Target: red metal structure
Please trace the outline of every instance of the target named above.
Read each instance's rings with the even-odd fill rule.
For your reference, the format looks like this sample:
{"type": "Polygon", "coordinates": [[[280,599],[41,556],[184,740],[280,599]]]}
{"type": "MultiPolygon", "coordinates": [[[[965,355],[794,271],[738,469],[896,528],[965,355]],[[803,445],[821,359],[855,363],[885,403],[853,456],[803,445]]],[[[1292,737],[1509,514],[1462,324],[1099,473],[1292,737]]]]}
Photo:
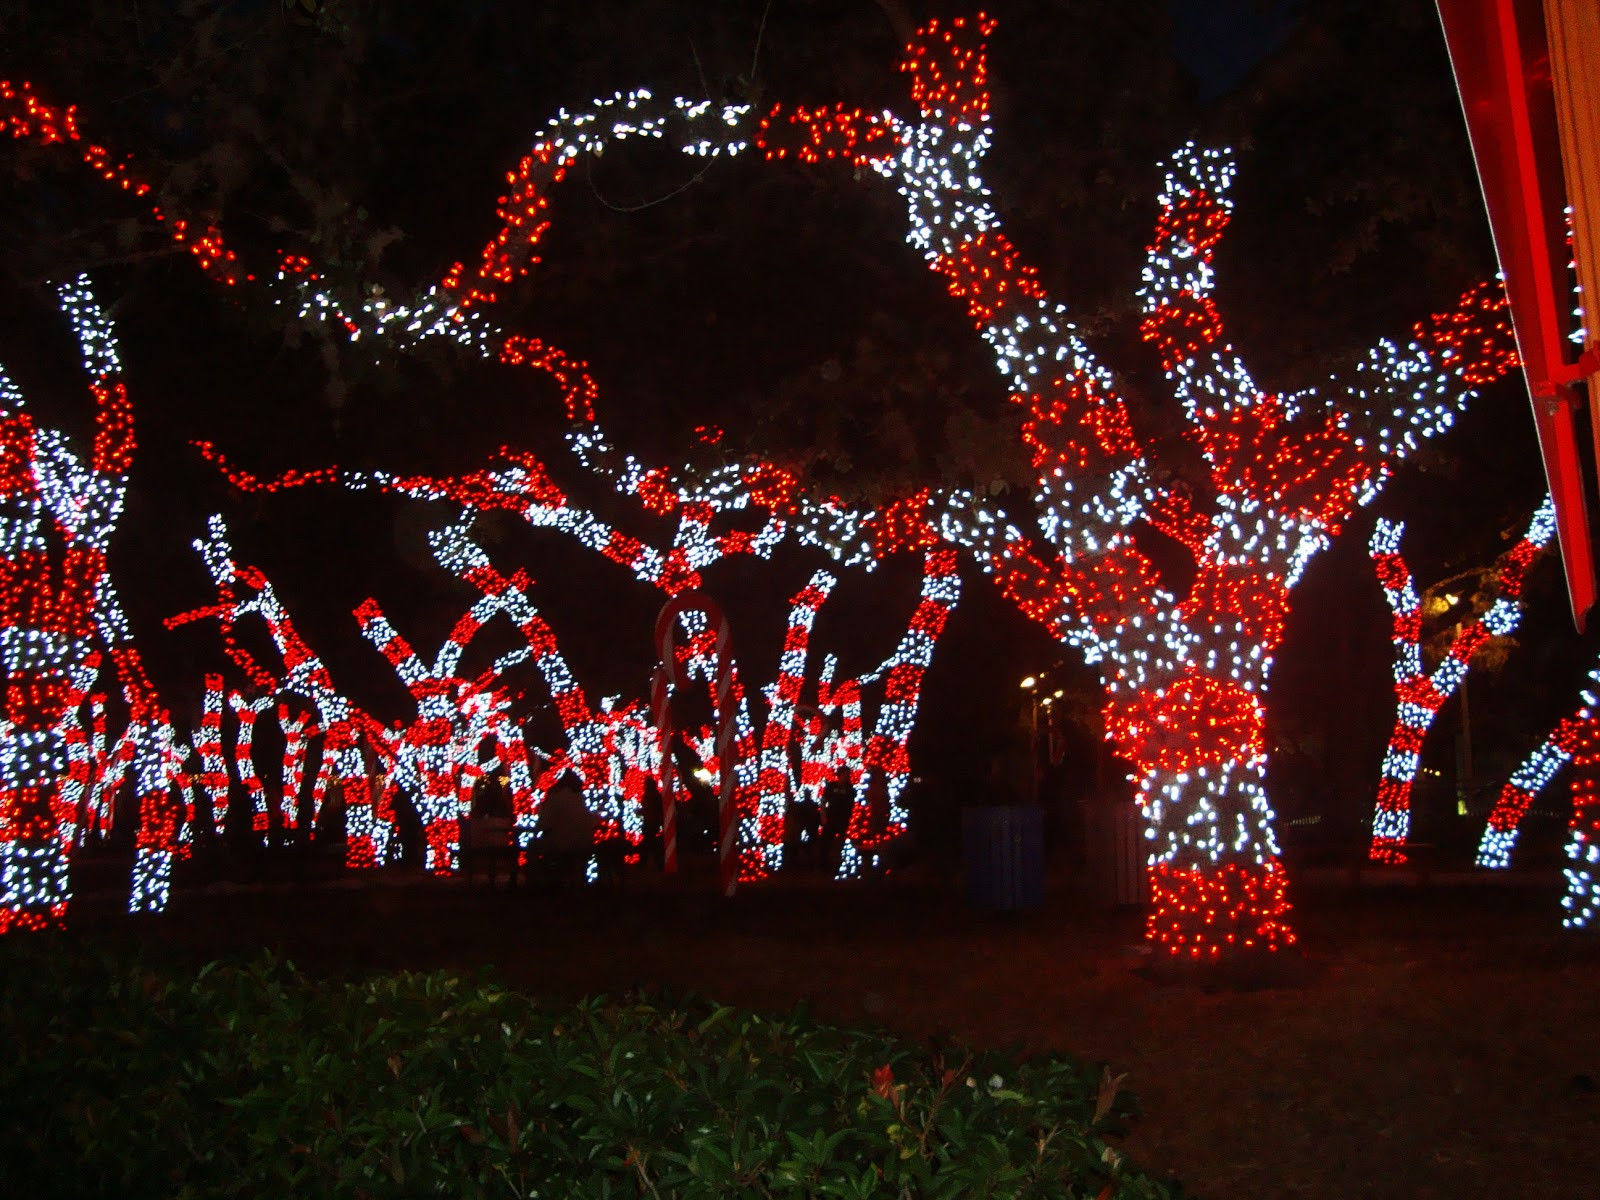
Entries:
{"type": "Polygon", "coordinates": [[[1580,383],[1600,371],[1600,355],[1592,335],[1582,349],[1569,340],[1572,324],[1564,209],[1572,208],[1573,258],[1585,296],[1596,295],[1596,257],[1600,250],[1600,91],[1592,70],[1600,64],[1600,7],[1591,0],[1437,0],[1503,273],[1546,472],[1555,505],[1558,537],[1574,620],[1580,631],[1596,597],[1594,553],[1587,508],[1590,490],[1580,449],[1577,415],[1585,400],[1580,383]]]}

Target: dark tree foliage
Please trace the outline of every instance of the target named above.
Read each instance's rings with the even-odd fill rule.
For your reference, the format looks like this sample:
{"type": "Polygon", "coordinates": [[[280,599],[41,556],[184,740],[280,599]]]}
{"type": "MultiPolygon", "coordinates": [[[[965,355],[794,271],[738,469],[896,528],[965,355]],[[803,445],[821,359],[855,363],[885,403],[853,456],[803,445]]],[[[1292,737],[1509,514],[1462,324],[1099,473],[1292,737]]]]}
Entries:
{"type": "MultiPolygon", "coordinates": [[[[168,212],[213,221],[263,264],[278,249],[308,254],[342,284],[399,295],[436,278],[489,234],[497,180],[556,109],[631,86],[757,103],[847,101],[871,108],[903,104],[896,45],[914,20],[965,5],[833,0],[750,0],[713,6],[678,0],[436,4],[343,0],[195,0],[173,4],[88,0],[42,5],[0,3],[6,73],[77,104],[89,135],[138,156],[168,212]]],[[[1300,377],[1396,326],[1490,269],[1483,223],[1436,21],[1426,0],[1378,6],[1342,0],[995,1],[996,148],[989,165],[1003,219],[1131,380],[1154,368],[1136,341],[1134,286],[1153,207],[1154,163],[1184,137],[1232,143],[1245,154],[1238,226],[1225,272],[1238,336],[1255,360],[1300,377]]],[[[674,156],[629,151],[578,170],[559,195],[542,267],[511,299],[505,316],[597,362],[611,419],[632,422],[645,446],[684,453],[695,424],[726,426],[734,447],[778,455],[846,492],[896,491],[930,476],[979,483],[1019,480],[1026,469],[984,350],[901,241],[898,203],[879,181],[841,171],[735,161],[698,172],[674,156]]],[[[14,150],[0,235],[0,270],[25,291],[79,267],[125,266],[129,291],[169,287],[175,251],[160,232],[40,150],[14,150]]],[[[340,427],[391,420],[399,392],[413,413],[431,402],[405,366],[388,364],[377,379],[365,355],[312,340],[305,366],[340,427]]],[[[242,306],[242,334],[269,345],[284,340],[283,316],[242,306]]],[[[435,378],[455,380],[461,364],[429,362],[435,378]]]]}

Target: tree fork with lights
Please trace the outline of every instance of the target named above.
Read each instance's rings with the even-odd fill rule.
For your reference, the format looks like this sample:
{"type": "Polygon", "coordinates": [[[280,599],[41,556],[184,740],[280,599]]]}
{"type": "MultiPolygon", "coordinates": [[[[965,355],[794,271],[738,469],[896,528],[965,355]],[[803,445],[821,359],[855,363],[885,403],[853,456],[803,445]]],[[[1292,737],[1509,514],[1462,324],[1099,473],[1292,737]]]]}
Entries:
{"type": "Polygon", "coordinates": [[[1156,346],[1207,471],[1199,487],[1161,485],[1113,382],[1000,230],[978,170],[990,139],[984,41],[994,24],[983,17],[921,29],[905,62],[922,120],[913,124],[836,109],[770,114],[760,143],[770,156],[849,158],[898,183],[908,207],[909,239],[967,309],[1026,415],[1023,432],[1037,470],[1037,535],[1028,537],[991,512],[929,514],[940,535],[971,547],[1013,603],[1103,670],[1107,735],[1134,767],[1135,798],[1145,812],[1152,899],[1146,936],[1172,953],[1205,959],[1292,944],[1286,885],[1265,790],[1264,704],[1272,659],[1282,639],[1291,587],[1352,511],[1378,493],[1395,463],[1446,425],[1474,387],[1503,374],[1516,361],[1498,289],[1486,284],[1466,292],[1454,310],[1417,327],[1405,349],[1382,342],[1328,391],[1334,399],[1265,393],[1224,339],[1210,264],[1233,207],[1226,195],[1235,170],[1225,153],[1185,147],[1171,159],[1144,276],[1144,338],[1156,346]],[[1174,538],[1194,559],[1195,581],[1181,598],[1167,590],[1133,536],[1141,520],[1174,538]]]}
{"type": "MultiPolygon", "coordinates": [[[[1173,952],[1199,957],[1292,943],[1284,879],[1265,793],[1264,696],[1295,581],[1355,508],[1376,496],[1396,463],[1445,427],[1475,387],[1504,374],[1516,361],[1499,291],[1488,283],[1467,291],[1453,310],[1416,327],[1406,348],[1382,342],[1329,390],[1337,399],[1263,393],[1223,339],[1210,262],[1231,213],[1232,164],[1223,153],[1185,147],[1172,159],[1145,274],[1143,335],[1157,347],[1207,471],[1197,487],[1160,484],[1113,382],[1001,232],[979,170],[990,141],[985,42],[994,22],[981,17],[926,25],[911,42],[906,61],[919,121],[840,108],[775,108],[763,119],[754,144],[770,158],[843,159],[893,181],[908,204],[909,240],[965,306],[1026,413],[1023,433],[1038,469],[1037,536],[1029,537],[968,492],[922,492],[866,516],[805,499],[793,482],[767,467],[690,486],[667,472],[649,472],[611,450],[586,411],[572,410],[577,452],[625,491],[686,502],[753,496],[847,565],[946,540],[971,550],[1017,606],[1104,669],[1108,734],[1135,769],[1136,795],[1146,814],[1153,902],[1147,934],[1173,952]],[[1132,534],[1141,521],[1173,537],[1194,559],[1195,580],[1183,598],[1166,591],[1132,534]]],[[[558,182],[572,156],[602,148],[604,137],[589,120],[539,143],[501,202],[502,230],[485,248],[475,276],[457,267],[444,283],[464,308],[493,302],[496,288],[526,269],[546,223],[544,185],[558,182]]],[[[634,93],[612,136],[660,136],[673,110],[648,111],[647,94],[634,93]]],[[[683,147],[689,153],[717,153],[703,142],[683,147]]]]}
{"type": "Polygon", "coordinates": [[[1369,552],[1393,616],[1393,632],[1396,715],[1382,768],[1368,858],[1375,862],[1401,864],[1406,861],[1405,844],[1410,831],[1411,795],[1419,768],[1422,745],[1442,705],[1462,685],[1474,656],[1491,637],[1507,637],[1517,629],[1522,613],[1521,597],[1527,572],[1555,533],[1553,502],[1546,496],[1520,540],[1497,560],[1492,570],[1492,602],[1480,612],[1457,625],[1444,658],[1430,671],[1424,671],[1421,648],[1422,608],[1411,573],[1398,547],[1405,526],[1380,518],[1369,543],[1369,552]]]}

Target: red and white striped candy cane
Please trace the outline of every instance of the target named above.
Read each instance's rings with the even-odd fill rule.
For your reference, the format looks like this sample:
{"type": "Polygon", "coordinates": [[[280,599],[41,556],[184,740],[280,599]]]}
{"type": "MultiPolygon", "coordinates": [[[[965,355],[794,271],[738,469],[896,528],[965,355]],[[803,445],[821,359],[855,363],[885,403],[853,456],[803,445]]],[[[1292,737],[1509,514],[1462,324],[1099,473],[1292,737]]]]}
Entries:
{"type": "Polygon", "coordinates": [[[719,768],[719,828],[718,857],[721,892],[732,897],[737,887],[739,868],[736,840],[734,737],[736,732],[736,707],[733,702],[733,662],[729,624],[719,605],[706,594],[692,589],[675,595],[659,612],[655,628],[655,639],[660,665],[653,684],[652,703],[661,750],[662,832],[665,870],[676,870],[676,809],[670,753],[671,732],[669,688],[679,684],[673,639],[678,617],[693,610],[702,613],[715,633],[716,664],[714,685],[716,718],[715,752],[719,768]]]}

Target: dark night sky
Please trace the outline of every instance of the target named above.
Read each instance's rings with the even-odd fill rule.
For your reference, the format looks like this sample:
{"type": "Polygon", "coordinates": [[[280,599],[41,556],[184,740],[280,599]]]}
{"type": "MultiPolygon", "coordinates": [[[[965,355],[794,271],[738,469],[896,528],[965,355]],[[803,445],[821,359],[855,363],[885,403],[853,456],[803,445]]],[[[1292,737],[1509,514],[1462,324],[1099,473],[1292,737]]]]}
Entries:
{"type": "MultiPolygon", "coordinates": [[[[996,143],[987,170],[1007,230],[1137,396],[1158,404],[1160,376],[1129,319],[1162,156],[1189,136],[1236,146],[1241,162],[1237,216],[1217,266],[1234,339],[1267,386],[1299,388],[1382,334],[1398,335],[1494,266],[1433,4],[1314,0],[1105,3],[993,0],[996,143]]],[[[238,3],[191,77],[140,85],[193,50],[194,32],[176,17],[152,18],[134,52],[84,14],[127,13],[126,5],[86,2],[44,15],[0,2],[6,73],[80,105],[84,123],[146,162],[189,167],[244,252],[295,247],[296,229],[324,239],[319,258],[350,252],[349,228],[405,232],[363,276],[399,291],[473,251],[490,230],[495,183],[555,108],[630,86],[810,103],[844,99],[905,109],[892,26],[872,0],[634,0],[330,6],[365,33],[355,42],[275,27],[277,4],[238,3]],[[339,186],[349,211],[316,223],[297,179],[339,186]],[[209,149],[229,138],[240,144],[231,191],[209,149]],[[63,57],[62,38],[100,28],[63,57]]],[[[799,447],[832,423],[866,425],[912,363],[925,413],[958,403],[992,415],[1005,406],[981,345],[903,244],[892,193],[848,174],[734,163],[661,203],[623,213],[684,183],[683,164],[638,154],[574,173],[557,200],[544,264],[499,317],[590,359],[602,384],[601,415],[621,443],[664,459],[686,453],[693,424],[773,414],[760,436],[799,447]]],[[[227,301],[170,258],[103,271],[105,294],[117,303],[143,439],[126,521],[112,555],[159,679],[178,704],[221,659],[213,629],[160,632],[160,617],[205,601],[209,587],[188,545],[205,511],[228,511],[242,558],[262,564],[351,694],[400,716],[348,614],[369,593],[429,652],[468,597],[416,560],[428,519],[392,501],[303,494],[258,500],[230,495],[184,445],[207,436],[261,472],[328,463],[460,471],[505,441],[560,455],[553,395],[499,370],[428,361],[348,380],[336,406],[314,341],[289,344],[271,317],[227,301]]],[[[1363,513],[1302,584],[1274,683],[1278,805],[1288,815],[1370,798],[1388,722],[1386,616],[1362,551],[1372,517],[1363,513]]],[[[1519,521],[1542,491],[1524,392],[1510,382],[1490,389],[1440,451],[1405,471],[1377,508],[1409,518],[1414,564],[1423,580],[1498,552],[1497,530],[1519,521]]],[[[960,777],[1005,735],[1022,675],[1050,664],[1056,650],[974,577],[934,666],[916,744],[926,767],[960,777]]],[[[557,537],[501,528],[495,553],[526,562],[575,670],[593,692],[642,692],[655,595],[557,537]]],[[[0,192],[0,257],[6,295],[0,355],[39,408],[72,418],[52,381],[70,353],[37,300],[49,237],[108,199],[45,171],[0,192]]],[[[1527,645],[1504,679],[1473,682],[1484,760],[1507,767],[1571,700],[1589,656],[1567,623],[1553,563],[1535,575],[1527,645]]],[[[732,611],[746,671],[770,680],[785,601],[821,559],[786,550],[772,565],[722,567],[709,582],[732,611]]],[[[847,579],[818,640],[839,639],[850,671],[875,664],[915,600],[915,567],[893,563],[881,579],[847,579]]],[[[964,10],[941,3],[907,6],[915,16],[964,10]]],[[[919,444],[917,467],[941,449],[919,444]]],[[[1448,767],[1443,733],[1431,753],[1448,767]]]]}

